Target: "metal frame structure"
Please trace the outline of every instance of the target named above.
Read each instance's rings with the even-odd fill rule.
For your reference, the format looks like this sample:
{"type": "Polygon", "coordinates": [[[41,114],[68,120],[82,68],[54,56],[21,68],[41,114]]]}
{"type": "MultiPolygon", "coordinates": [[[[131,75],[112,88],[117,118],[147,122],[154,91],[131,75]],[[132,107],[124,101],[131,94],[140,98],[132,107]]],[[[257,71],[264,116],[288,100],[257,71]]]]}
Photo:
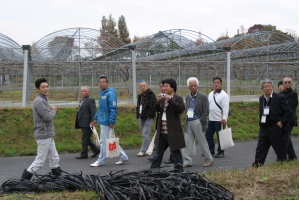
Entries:
{"type": "MultiPolygon", "coordinates": [[[[29,74],[33,77],[47,77],[51,83],[51,87],[56,90],[53,100],[61,99],[61,95],[67,96],[64,101],[77,100],[79,96],[78,88],[83,85],[90,85],[94,96],[97,96],[97,77],[102,74],[106,74],[110,78],[112,86],[116,88],[119,95],[123,98],[135,100],[137,83],[143,80],[149,83],[154,89],[162,79],[169,77],[176,79],[179,87],[178,92],[183,94],[187,92],[185,82],[188,77],[193,76],[199,78],[201,88],[206,92],[210,91],[212,77],[217,75],[222,77],[229,93],[231,88],[234,94],[255,94],[259,81],[264,78],[271,78],[276,81],[288,75],[298,82],[299,64],[299,41],[294,38],[282,33],[265,31],[248,34],[221,41],[215,41],[201,33],[183,29],[176,29],[161,31],[135,42],[126,45],[116,38],[105,32],[87,28],[69,28],[52,33],[37,41],[29,50],[28,65],[29,74]],[[65,94],[59,94],[63,89],[65,94]]],[[[13,77],[20,77],[24,73],[24,54],[20,45],[4,35],[0,33],[0,74],[8,74],[13,77]]],[[[34,89],[32,82],[34,78],[29,78],[28,89],[34,89]]],[[[14,89],[18,90],[20,86],[16,80],[14,89]]],[[[26,97],[28,102],[31,97],[26,97]]]]}

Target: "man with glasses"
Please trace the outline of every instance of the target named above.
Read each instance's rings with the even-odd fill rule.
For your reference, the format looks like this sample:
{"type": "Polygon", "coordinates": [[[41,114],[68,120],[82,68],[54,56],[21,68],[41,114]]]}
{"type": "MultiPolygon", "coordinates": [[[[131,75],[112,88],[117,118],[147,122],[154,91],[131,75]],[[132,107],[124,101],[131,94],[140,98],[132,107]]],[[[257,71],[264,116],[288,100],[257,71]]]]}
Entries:
{"type": "Polygon", "coordinates": [[[214,91],[210,92],[209,97],[208,95],[209,107],[209,118],[208,127],[206,131],[206,139],[209,146],[210,151],[212,155],[215,155],[215,158],[219,158],[224,157],[224,150],[222,150],[220,145],[219,138],[219,132],[221,129],[221,125],[223,125],[227,124],[227,120],[229,111],[229,98],[227,94],[222,88],[222,79],[219,77],[214,77],[213,80],[213,87],[214,91]],[[217,133],[218,143],[218,152],[216,156],[215,154],[215,150],[214,135],[215,131],[217,133]]]}
{"type": "Polygon", "coordinates": [[[285,148],[287,152],[288,158],[288,160],[298,159],[297,158],[291,139],[291,133],[293,126],[297,126],[297,122],[296,109],[298,105],[298,95],[291,87],[293,86],[293,82],[291,78],[287,77],[286,76],[283,80],[283,82],[284,90],[279,93],[282,94],[285,96],[285,100],[292,110],[292,116],[290,116],[290,122],[289,120],[290,128],[287,133],[283,134],[283,139],[285,148]]]}
{"type": "Polygon", "coordinates": [[[283,96],[273,92],[273,85],[271,79],[266,79],[261,81],[261,89],[265,95],[260,96],[259,100],[260,104],[259,111],[260,126],[259,137],[257,146],[256,150],[255,161],[251,166],[258,167],[263,165],[267,156],[270,146],[272,146],[277,156],[277,160],[281,162],[286,160],[286,153],[283,142],[282,136],[285,131],[290,129],[289,121],[292,111],[290,107],[286,102],[283,96]]]}

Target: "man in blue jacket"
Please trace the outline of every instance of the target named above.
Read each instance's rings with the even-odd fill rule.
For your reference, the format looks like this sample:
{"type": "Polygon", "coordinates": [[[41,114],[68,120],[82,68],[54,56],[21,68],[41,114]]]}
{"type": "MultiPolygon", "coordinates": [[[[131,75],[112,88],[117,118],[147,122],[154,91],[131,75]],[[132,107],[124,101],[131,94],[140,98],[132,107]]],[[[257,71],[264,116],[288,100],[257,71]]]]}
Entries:
{"type": "MultiPolygon", "coordinates": [[[[99,167],[105,165],[106,155],[106,139],[109,139],[110,131],[110,130],[114,128],[116,122],[117,108],[117,97],[115,89],[113,88],[107,87],[109,82],[106,76],[105,75],[101,75],[98,80],[98,84],[99,84],[101,90],[99,92],[99,101],[98,110],[96,114],[95,115],[93,123],[95,127],[96,123],[100,124],[101,135],[100,138],[100,153],[98,158],[96,162],[95,162],[89,165],[92,167],[99,167]]],[[[124,163],[124,162],[128,161],[128,157],[122,148],[119,145],[120,156],[119,154],[120,159],[119,161],[115,163],[115,164],[119,165],[124,163]]]]}

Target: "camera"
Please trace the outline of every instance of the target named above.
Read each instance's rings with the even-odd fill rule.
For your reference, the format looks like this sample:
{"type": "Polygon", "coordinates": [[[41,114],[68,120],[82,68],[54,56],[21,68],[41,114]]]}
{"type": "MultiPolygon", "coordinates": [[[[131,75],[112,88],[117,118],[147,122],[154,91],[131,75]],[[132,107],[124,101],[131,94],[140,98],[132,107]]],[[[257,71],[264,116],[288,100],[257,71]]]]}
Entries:
{"type": "Polygon", "coordinates": [[[164,93],[161,94],[163,98],[164,97],[167,95],[164,93]]]}

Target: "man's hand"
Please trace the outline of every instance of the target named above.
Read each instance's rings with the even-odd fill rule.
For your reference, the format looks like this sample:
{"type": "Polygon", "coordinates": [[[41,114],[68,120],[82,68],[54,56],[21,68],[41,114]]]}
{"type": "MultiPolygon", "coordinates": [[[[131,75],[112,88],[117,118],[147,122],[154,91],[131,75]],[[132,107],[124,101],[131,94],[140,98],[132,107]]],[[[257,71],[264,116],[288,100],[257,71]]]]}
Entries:
{"type": "Polygon", "coordinates": [[[159,93],[157,96],[157,102],[161,102],[160,101],[163,97],[162,98],[162,93],[159,93]]]}
{"type": "Polygon", "coordinates": [[[51,104],[50,109],[55,110],[57,110],[57,107],[56,106],[52,106],[51,104]]]}
{"type": "Polygon", "coordinates": [[[97,122],[95,119],[94,121],[90,123],[90,125],[95,126],[96,126],[96,122],[97,122]]]}
{"type": "Polygon", "coordinates": [[[110,128],[113,129],[114,128],[114,124],[109,124],[110,128]]]}
{"type": "Polygon", "coordinates": [[[224,126],[225,125],[227,124],[227,121],[224,119],[222,119],[221,122],[224,126]]]}
{"type": "Polygon", "coordinates": [[[277,125],[281,128],[283,127],[283,125],[281,121],[280,121],[276,123],[278,124],[277,125]]]}

